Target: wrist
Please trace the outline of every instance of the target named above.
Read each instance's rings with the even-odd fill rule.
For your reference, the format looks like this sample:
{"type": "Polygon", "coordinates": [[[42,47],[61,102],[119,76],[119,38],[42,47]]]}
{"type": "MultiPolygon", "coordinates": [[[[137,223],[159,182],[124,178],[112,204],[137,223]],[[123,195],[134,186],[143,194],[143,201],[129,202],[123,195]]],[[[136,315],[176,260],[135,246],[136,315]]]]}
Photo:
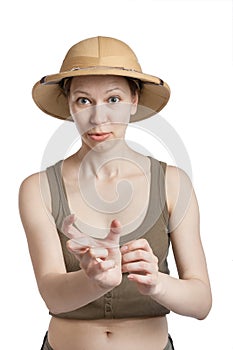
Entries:
{"type": "Polygon", "coordinates": [[[158,274],[157,282],[152,294],[151,293],[151,298],[155,300],[157,300],[161,298],[162,297],[164,297],[165,293],[164,282],[163,284],[164,277],[164,275],[166,279],[166,275],[160,272],[158,274]]]}

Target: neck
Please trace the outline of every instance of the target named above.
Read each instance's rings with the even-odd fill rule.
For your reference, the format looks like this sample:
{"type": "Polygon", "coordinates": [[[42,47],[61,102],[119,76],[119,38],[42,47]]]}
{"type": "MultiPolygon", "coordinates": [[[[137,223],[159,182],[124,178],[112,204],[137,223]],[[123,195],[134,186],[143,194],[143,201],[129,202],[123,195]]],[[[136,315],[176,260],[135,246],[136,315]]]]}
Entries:
{"type": "Polygon", "coordinates": [[[77,156],[80,161],[81,158],[81,167],[80,169],[83,175],[85,174],[86,178],[95,176],[94,177],[101,180],[109,180],[118,177],[121,173],[121,159],[131,159],[133,155],[134,151],[128,146],[124,139],[105,141],[105,145],[98,145],[98,147],[91,149],[86,144],[82,144],[82,148],[78,151],[77,156]]]}

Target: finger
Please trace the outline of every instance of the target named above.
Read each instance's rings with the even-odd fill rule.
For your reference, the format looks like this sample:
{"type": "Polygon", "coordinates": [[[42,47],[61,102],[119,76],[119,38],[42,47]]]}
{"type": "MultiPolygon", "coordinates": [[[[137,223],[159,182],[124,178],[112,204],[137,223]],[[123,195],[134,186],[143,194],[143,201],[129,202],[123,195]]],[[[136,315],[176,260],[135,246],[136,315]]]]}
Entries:
{"type": "Polygon", "coordinates": [[[114,233],[116,234],[120,234],[121,232],[121,224],[119,220],[115,219],[111,222],[110,230],[114,233]]]}
{"type": "Polygon", "coordinates": [[[75,221],[75,214],[70,214],[72,215],[69,215],[64,218],[62,228],[66,229],[64,228],[69,227],[69,225],[72,225],[75,221]]]}
{"type": "Polygon", "coordinates": [[[110,269],[112,269],[116,267],[115,262],[112,260],[100,260],[98,266],[99,264],[99,269],[102,271],[106,271],[110,269]]]}
{"type": "Polygon", "coordinates": [[[66,242],[66,246],[69,251],[75,254],[79,254],[83,253],[82,254],[88,251],[90,249],[86,246],[84,246],[77,243],[77,242],[73,240],[69,240],[66,242]]]}
{"type": "Polygon", "coordinates": [[[74,223],[76,218],[75,219],[75,214],[70,214],[72,215],[67,216],[63,221],[61,230],[67,237],[72,239],[74,238],[78,238],[83,235],[78,229],[73,226],[74,223]]]}
{"type": "Polygon", "coordinates": [[[139,261],[144,261],[150,263],[155,263],[157,262],[157,258],[149,252],[146,251],[141,249],[136,250],[130,251],[122,255],[122,263],[125,263],[139,261]]]}
{"type": "Polygon", "coordinates": [[[142,261],[138,261],[140,262],[135,262],[124,264],[122,266],[122,272],[134,273],[141,274],[151,274],[156,271],[152,265],[152,264],[142,261]]]}
{"type": "Polygon", "coordinates": [[[149,275],[130,274],[128,275],[128,279],[137,283],[150,286],[154,285],[156,282],[152,275],[148,274],[149,275]]]}
{"type": "Polygon", "coordinates": [[[96,259],[105,259],[108,255],[108,250],[104,248],[98,247],[96,248],[91,248],[89,251],[89,252],[91,256],[92,257],[96,259]]]}
{"type": "Polygon", "coordinates": [[[106,238],[105,237],[105,241],[108,241],[111,245],[112,246],[119,246],[120,235],[121,231],[121,225],[119,221],[115,219],[111,223],[110,230],[106,238]]]}
{"type": "Polygon", "coordinates": [[[147,240],[145,239],[139,239],[137,240],[131,241],[126,244],[125,245],[121,247],[121,251],[123,255],[124,254],[130,251],[138,250],[142,250],[146,251],[150,253],[154,253],[153,252],[147,240]]]}

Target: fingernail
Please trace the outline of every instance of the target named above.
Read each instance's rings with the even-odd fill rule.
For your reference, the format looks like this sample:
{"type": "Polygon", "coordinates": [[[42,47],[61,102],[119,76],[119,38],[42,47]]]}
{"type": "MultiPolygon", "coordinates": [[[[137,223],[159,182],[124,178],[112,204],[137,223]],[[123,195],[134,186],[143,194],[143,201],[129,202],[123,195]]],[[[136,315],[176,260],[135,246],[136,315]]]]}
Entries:
{"type": "Polygon", "coordinates": [[[126,252],[128,250],[128,246],[122,246],[121,251],[126,252]]]}

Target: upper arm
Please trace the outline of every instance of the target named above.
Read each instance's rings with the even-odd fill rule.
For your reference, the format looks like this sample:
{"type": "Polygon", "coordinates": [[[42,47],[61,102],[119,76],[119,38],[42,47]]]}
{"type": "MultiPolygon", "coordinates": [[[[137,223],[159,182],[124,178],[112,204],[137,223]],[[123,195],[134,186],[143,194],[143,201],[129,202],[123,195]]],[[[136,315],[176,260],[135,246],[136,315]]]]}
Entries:
{"type": "Polygon", "coordinates": [[[170,217],[169,222],[171,241],[178,272],[180,278],[186,279],[193,278],[197,278],[208,284],[209,282],[205,258],[200,235],[200,228],[199,209],[195,193],[191,181],[185,172],[178,168],[170,166],[168,166],[166,176],[166,187],[168,208],[170,217]]]}
{"type": "Polygon", "coordinates": [[[42,279],[45,275],[52,272],[59,273],[65,272],[65,266],[60,242],[55,223],[50,211],[50,198],[47,178],[45,173],[38,173],[32,175],[25,179],[21,185],[19,192],[19,209],[22,222],[26,234],[31,258],[37,282],[39,286],[42,279]]]}

